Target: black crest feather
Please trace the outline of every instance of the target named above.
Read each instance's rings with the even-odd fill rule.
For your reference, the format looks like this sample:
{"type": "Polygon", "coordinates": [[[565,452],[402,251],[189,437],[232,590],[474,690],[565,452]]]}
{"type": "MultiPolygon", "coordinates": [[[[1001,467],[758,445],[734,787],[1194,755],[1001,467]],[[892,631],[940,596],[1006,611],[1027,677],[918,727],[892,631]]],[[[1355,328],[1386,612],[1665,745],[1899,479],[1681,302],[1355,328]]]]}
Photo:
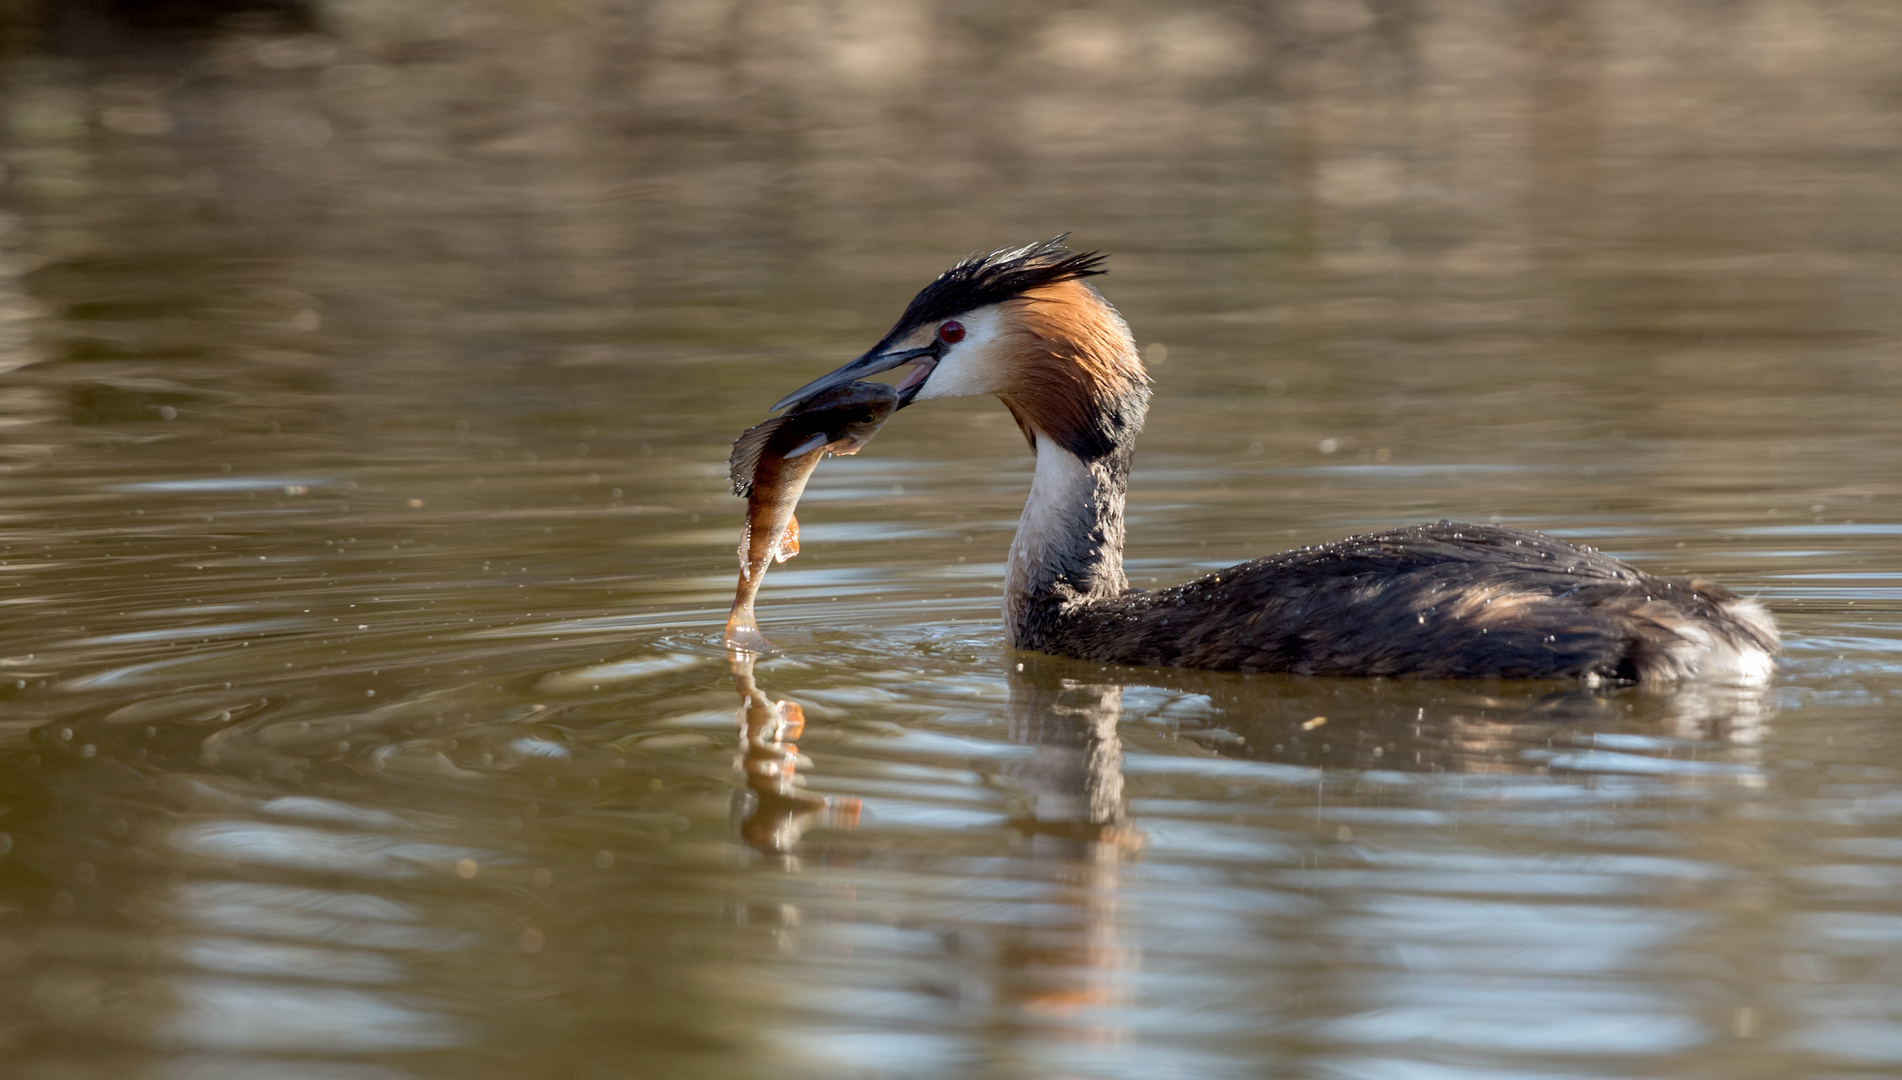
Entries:
{"type": "Polygon", "coordinates": [[[1072,253],[1065,244],[1068,232],[1042,242],[973,255],[952,266],[915,296],[886,340],[901,338],[919,326],[934,322],[983,306],[1003,302],[1038,287],[1107,273],[1100,267],[1107,256],[1098,251],[1072,253]]]}

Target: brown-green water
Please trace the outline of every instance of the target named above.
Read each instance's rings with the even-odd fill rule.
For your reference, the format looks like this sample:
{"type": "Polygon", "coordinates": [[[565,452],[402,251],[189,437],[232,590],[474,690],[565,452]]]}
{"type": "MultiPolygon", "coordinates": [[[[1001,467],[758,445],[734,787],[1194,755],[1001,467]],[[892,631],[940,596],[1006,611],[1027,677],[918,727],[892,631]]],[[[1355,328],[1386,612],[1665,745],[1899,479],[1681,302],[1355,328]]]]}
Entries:
{"type": "Polygon", "coordinates": [[[0,63],[0,1036],[0,1073],[34,1080],[720,1077],[1867,1078],[1902,1069],[1902,20],[1886,2],[1017,4],[334,1],[302,33],[257,15],[196,40],[76,18],[0,63]],[[1551,685],[1343,682],[1099,668],[1004,651],[995,606],[1031,459],[996,402],[932,403],[902,412],[861,456],[824,463],[801,509],[805,553],[768,577],[759,615],[783,653],[760,663],[748,711],[718,646],[743,508],[724,488],[726,445],[777,397],[874,342],[913,291],[957,255],[1061,232],[1116,254],[1104,286],[1146,345],[1157,393],[1131,486],[1131,577],[1140,585],[1351,532],[1441,517],[1507,521],[1591,543],[1654,570],[1709,573],[1775,609],[1789,650],[1770,689],[1586,693],[1551,685]]]}

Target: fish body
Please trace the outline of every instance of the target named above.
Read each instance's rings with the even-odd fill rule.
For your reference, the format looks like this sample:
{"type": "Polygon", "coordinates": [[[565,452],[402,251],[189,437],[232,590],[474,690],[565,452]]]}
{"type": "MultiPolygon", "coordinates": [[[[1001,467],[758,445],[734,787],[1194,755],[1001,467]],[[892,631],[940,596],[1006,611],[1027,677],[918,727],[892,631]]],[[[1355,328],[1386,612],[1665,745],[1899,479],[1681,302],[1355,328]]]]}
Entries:
{"type": "Polygon", "coordinates": [[[900,393],[888,384],[853,381],[815,396],[792,410],[745,431],[734,444],[728,465],[734,493],[748,498],[747,518],[738,547],[740,572],[735,600],[725,629],[727,647],[762,653],[771,647],[756,626],[753,604],[769,564],[784,561],[799,552],[795,509],[810,476],[823,456],[856,454],[897,408],[900,393]]]}

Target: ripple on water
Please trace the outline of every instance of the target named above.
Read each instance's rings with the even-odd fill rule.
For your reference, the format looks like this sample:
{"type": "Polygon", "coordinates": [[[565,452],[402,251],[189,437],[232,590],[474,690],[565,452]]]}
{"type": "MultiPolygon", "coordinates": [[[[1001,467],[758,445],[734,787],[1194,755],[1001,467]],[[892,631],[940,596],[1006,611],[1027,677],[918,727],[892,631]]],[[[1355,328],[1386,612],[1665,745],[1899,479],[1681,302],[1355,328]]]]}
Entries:
{"type": "Polygon", "coordinates": [[[432,866],[438,867],[485,854],[482,850],[438,844],[393,841],[388,836],[244,821],[215,821],[183,825],[173,828],[167,841],[174,851],[218,863],[231,863],[269,869],[306,871],[390,880],[416,877],[432,866]]]}
{"type": "Polygon", "coordinates": [[[0,216],[0,698],[1,1074],[230,1080],[403,1080],[455,1076],[1356,1078],[1370,1080],[1890,1075],[1902,1061],[1901,571],[1893,244],[1894,18],[1868,5],[1404,4],[1017,5],[968,17],[857,19],[843,44],[827,4],[773,4],[769,19],[715,17],[732,5],[406,4],[311,4],[323,33],[251,19],[205,46],[181,89],[135,33],[83,61],[0,63],[9,116],[0,216]],[[766,579],[754,701],[720,649],[741,513],[720,468],[732,438],[779,391],[866,347],[883,304],[940,268],[967,194],[1015,221],[1072,213],[1080,176],[1102,195],[1077,237],[1121,254],[1106,288],[1141,334],[1157,392],[1131,480],[1131,579],[1158,586],[1282,548],[1434,518],[1502,521],[1609,546],[1658,572],[1707,574],[1774,607],[1789,647],[1770,691],[1304,679],[1113,668],[1010,653],[998,619],[1006,553],[1033,467],[1008,412],[987,401],[909,409],[866,453],[824,465],[802,506],[807,552],[766,579]],[[1016,57],[1028,41],[1070,74],[1016,80],[1002,126],[991,80],[953,77],[970,56],[1016,57]],[[1175,123],[1110,125],[1129,87],[1175,123]],[[1762,94],[1766,61],[1803,94],[1762,94]],[[1120,53],[1133,82],[1083,70],[1120,53]]]}
{"type": "Polygon", "coordinates": [[[160,903],[166,916],[210,934],[243,935],[250,939],[318,943],[368,949],[395,950],[454,951],[478,945],[478,939],[466,933],[427,924],[420,907],[381,895],[239,880],[207,879],[188,883],[169,892],[160,903]]]}
{"type": "Polygon", "coordinates": [[[303,986],[272,981],[206,977],[183,977],[166,980],[164,990],[174,996],[175,1008],[154,1034],[161,1045],[227,1050],[260,1051],[305,1050],[341,1054],[448,1047],[464,1043],[471,1033],[464,1023],[442,1014],[426,999],[411,995],[303,986]]]}
{"type": "Polygon", "coordinates": [[[419,1080],[419,1074],[387,1066],[311,1061],[306,1059],[220,1054],[190,1054],[157,1061],[152,1075],[161,1080],[419,1080]]]}

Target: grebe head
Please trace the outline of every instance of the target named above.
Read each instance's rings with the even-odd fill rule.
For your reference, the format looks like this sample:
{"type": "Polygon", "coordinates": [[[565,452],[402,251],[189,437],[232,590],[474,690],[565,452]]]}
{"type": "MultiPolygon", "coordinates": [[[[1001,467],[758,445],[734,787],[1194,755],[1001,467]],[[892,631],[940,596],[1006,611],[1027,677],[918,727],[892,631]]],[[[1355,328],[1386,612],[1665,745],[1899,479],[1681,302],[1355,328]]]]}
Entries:
{"type": "Polygon", "coordinates": [[[1101,252],[1073,253],[1063,244],[1067,234],[1041,243],[968,257],[943,273],[914,298],[889,333],[860,358],[811,383],[774,405],[775,410],[795,406],[834,387],[909,364],[910,368],[898,384],[900,407],[931,398],[994,394],[1003,400],[1033,445],[1042,435],[1087,462],[1128,444],[1140,428],[1148,399],[1147,378],[1126,325],[1114,308],[1084,279],[1104,273],[1101,252]]]}

